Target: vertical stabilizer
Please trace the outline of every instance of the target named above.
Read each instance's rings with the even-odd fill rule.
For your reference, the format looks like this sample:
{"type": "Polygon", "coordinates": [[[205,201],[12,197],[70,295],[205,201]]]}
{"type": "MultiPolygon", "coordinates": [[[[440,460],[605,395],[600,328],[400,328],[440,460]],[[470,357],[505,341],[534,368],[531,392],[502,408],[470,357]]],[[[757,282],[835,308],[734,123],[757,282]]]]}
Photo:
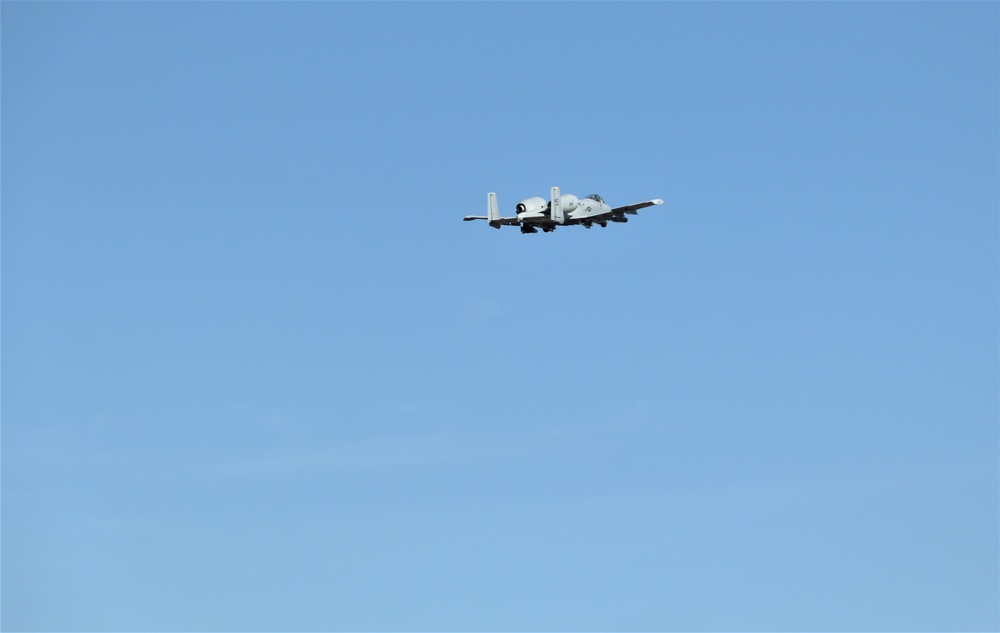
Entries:
{"type": "Polygon", "coordinates": [[[500,214],[496,195],[493,191],[488,194],[488,201],[487,218],[490,226],[499,229],[501,225],[500,222],[500,214]]]}
{"type": "Polygon", "coordinates": [[[558,224],[563,224],[565,220],[562,205],[559,187],[552,187],[551,193],[550,216],[552,221],[558,224]]]}

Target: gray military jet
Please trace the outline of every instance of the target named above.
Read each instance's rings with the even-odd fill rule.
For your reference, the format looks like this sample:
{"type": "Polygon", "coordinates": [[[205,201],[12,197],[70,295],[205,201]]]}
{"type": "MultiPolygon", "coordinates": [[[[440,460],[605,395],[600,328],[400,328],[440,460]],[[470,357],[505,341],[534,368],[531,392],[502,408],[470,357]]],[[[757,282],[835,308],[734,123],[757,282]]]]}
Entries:
{"type": "Polygon", "coordinates": [[[605,228],[608,222],[624,223],[628,221],[625,215],[635,215],[639,209],[662,204],[664,200],[656,199],[620,207],[610,207],[599,195],[593,194],[580,199],[571,194],[561,195],[559,187],[552,187],[549,202],[540,197],[525,198],[516,205],[516,217],[500,217],[496,194],[492,192],[488,194],[487,216],[465,216],[464,221],[485,220],[494,228],[498,229],[503,225],[520,226],[521,233],[537,233],[539,228],[544,232],[554,231],[558,226],[581,225],[588,229],[595,224],[605,228]]]}

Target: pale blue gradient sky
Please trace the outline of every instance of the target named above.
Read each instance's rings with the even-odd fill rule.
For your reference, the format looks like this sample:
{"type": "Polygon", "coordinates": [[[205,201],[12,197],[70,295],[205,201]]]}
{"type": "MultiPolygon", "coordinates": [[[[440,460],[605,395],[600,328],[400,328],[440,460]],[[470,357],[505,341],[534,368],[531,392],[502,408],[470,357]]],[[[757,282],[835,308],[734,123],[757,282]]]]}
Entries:
{"type": "Polygon", "coordinates": [[[2,17],[2,627],[7,630],[995,630],[1000,626],[1000,340],[1000,183],[1000,6],[996,3],[431,3],[4,3],[2,17]],[[667,202],[625,225],[524,236],[460,221],[496,190],[503,210],[554,185],[621,204],[660,196],[667,202]]]}

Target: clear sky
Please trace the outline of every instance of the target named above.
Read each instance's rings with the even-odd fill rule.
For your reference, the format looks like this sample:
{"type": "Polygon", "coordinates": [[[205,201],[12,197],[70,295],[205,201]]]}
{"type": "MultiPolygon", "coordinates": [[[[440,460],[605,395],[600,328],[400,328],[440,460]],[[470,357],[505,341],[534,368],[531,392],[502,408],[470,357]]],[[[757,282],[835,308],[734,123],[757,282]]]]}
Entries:
{"type": "Polygon", "coordinates": [[[999,3],[2,3],[2,627],[11,630],[992,630],[1000,629],[1000,183],[1000,7],[999,3]],[[579,196],[597,192],[612,204],[664,198],[626,225],[532,235],[460,221],[465,214],[485,214],[486,192],[497,191],[502,211],[555,185],[579,196]]]}

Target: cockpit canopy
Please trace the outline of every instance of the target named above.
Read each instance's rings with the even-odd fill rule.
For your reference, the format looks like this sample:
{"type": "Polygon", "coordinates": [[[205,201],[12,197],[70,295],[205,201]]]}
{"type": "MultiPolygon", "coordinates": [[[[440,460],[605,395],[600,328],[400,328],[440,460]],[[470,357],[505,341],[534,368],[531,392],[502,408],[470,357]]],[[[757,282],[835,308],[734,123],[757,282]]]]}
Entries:
{"type": "Polygon", "coordinates": [[[587,199],[591,199],[601,203],[605,203],[604,202],[600,195],[594,194],[593,194],[586,196],[587,199]]]}

